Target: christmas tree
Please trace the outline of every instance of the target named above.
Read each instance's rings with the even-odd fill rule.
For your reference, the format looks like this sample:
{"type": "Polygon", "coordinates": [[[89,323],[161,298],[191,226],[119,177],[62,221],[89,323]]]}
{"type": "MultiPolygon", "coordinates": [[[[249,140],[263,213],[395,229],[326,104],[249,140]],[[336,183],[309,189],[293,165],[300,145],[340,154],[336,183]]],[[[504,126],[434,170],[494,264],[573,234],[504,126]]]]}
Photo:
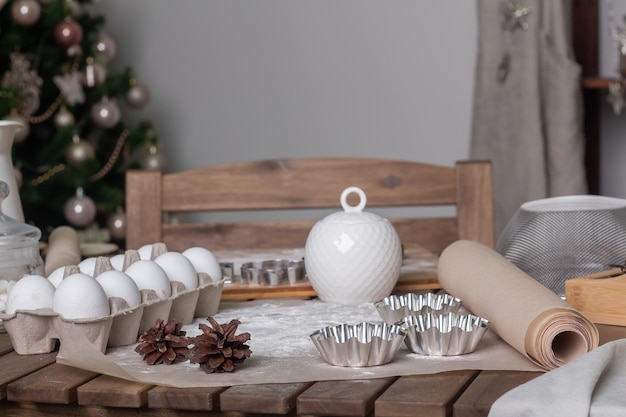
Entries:
{"type": "Polygon", "coordinates": [[[136,79],[131,68],[113,74],[109,68],[110,60],[115,56],[117,46],[114,40],[105,30],[105,18],[95,13],[90,0],[0,0],[0,119],[21,121],[24,125],[16,134],[12,149],[12,154],[25,220],[41,229],[44,239],[55,226],[68,224],[77,228],[86,241],[123,240],[125,231],[124,216],[124,183],[125,171],[132,168],[149,169],[164,169],[165,162],[159,150],[159,142],[147,121],[132,128],[122,120],[122,110],[144,107],[150,97],[148,88],[136,79]]]}

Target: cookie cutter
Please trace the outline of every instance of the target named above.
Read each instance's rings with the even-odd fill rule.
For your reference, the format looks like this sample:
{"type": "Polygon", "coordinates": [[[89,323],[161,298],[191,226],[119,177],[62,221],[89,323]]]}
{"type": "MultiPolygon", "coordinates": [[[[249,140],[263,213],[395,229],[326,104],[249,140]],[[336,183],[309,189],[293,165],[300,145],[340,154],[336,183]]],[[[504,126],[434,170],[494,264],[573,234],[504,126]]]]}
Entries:
{"type": "Polygon", "coordinates": [[[272,286],[283,285],[292,285],[308,281],[303,260],[273,259],[275,260],[267,260],[259,262],[247,262],[241,265],[241,275],[242,283],[272,286]]]}

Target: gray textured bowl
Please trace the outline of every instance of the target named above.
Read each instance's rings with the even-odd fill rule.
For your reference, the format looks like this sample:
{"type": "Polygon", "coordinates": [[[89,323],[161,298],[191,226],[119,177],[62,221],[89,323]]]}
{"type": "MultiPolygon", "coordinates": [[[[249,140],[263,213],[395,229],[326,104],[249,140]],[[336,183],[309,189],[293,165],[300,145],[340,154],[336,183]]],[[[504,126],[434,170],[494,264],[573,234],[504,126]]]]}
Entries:
{"type": "Polygon", "coordinates": [[[312,333],[310,337],[323,359],[330,364],[337,366],[354,367],[363,367],[380,365],[391,362],[405,339],[406,333],[400,325],[392,325],[385,323],[377,324],[366,322],[356,324],[344,324],[326,327],[312,333]]]}

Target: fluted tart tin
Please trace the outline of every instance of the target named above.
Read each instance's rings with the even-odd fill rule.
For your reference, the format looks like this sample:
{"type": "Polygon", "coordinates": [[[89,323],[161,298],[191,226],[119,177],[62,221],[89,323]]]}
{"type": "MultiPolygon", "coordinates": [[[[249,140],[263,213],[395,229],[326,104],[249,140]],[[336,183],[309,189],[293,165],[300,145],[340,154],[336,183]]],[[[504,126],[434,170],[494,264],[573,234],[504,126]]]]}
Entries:
{"type": "Polygon", "coordinates": [[[407,334],[401,326],[384,323],[363,322],[356,324],[343,324],[325,327],[312,333],[310,337],[323,359],[331,365],[347,367],[364,367],[382,365],[393,361],[407,334]]]}
{"type": "Polygon", "coordinates": [[[374,305],[384,321],[388,323],[395,323],[407,316],[414,315],[419,315],[429,313],[445,314],[458,312],[462,305],[462,300],[449,294],[436,294],[432,292],[418,294],[414,293],[397,294],[391,295],[375,302],[374,305]]]}

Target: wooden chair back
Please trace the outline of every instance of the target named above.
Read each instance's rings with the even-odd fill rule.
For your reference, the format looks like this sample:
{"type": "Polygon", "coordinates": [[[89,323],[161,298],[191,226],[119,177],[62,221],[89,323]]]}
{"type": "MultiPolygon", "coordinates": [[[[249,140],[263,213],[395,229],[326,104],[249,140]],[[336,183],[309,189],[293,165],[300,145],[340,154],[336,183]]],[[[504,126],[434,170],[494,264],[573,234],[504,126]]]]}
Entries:
{"type": "Polygon", "coordinates": [[[303,248],[310,229],[320,218],[300,220],[245,221],[173,224],[163,221],[166,213],[323,209],[329,209],[328,213],[341,210],[340,196],[345,187],[356,186],[363,189],[367,197],[366,211],[374,212],[381,207],[399,207],[436,206],[454,206],[453,214],[448,217],[388,217],[396,229],[403,244],[417,244],[437,254],[456,239],[472,239],[494,247],[492,171],[490,161],[461,161],[450,167],[407,161],[380,159],[334,158],[299,158],[238,162],[167,174],[154,171],[128,171],[126,179],[126,249],[136,249],[145,244],[163,242],[171,250],[180,251],[193,246],[201,246],[210,250],[303,248]]]}

